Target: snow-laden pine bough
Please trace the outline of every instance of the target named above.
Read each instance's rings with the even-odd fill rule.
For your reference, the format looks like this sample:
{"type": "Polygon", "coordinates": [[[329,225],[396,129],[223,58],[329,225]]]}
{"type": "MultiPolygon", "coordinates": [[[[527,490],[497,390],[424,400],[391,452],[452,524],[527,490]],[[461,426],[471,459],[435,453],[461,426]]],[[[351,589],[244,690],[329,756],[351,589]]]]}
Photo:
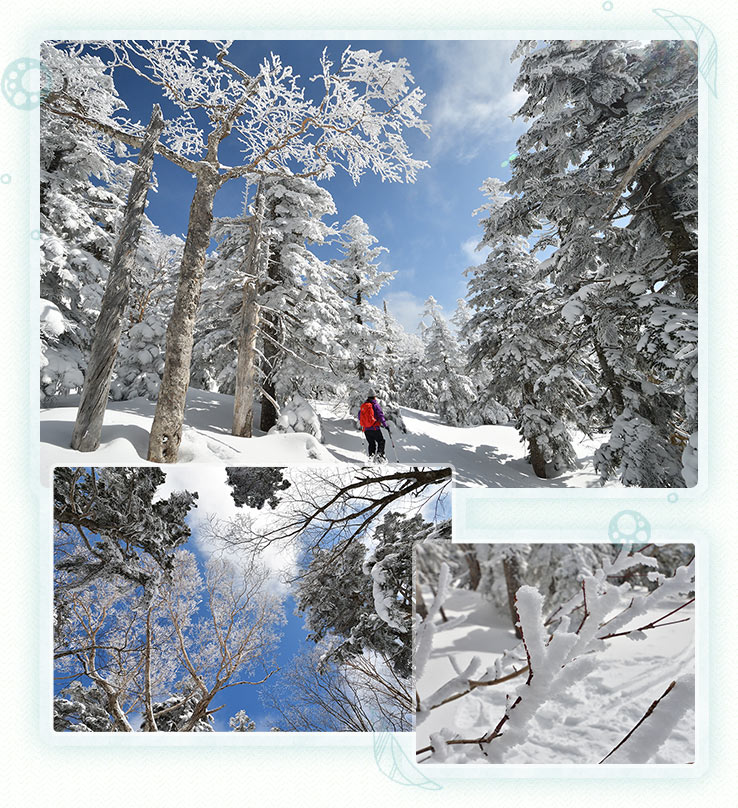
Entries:
{"type": "MultiPolygon", "coordinates": [[[[597,670],[598,656],[607,649],[606,641],[625,636],[633,640],[646,640],[646,632],[692,619],[678,614],[694,602],[694,557],[687,565],[678,567],[671,578],[653,569],[646,575],[656,588],[648,594],[635,592],[629,583],[614,584],[607,580],[639,566],[658,567],[657,560],[625,545],[614,562],[604,561],[599,569],[581,576],[581,590],[546,619],[543,615],[543,595],[533,586],[520,586],[514,600],[522,642],[501,656],[480,676],[480,660],[476,656],[462,671],[452,657],[448,658],[457,674],[426,698],[416,693],[416,726],[435,709],[482,689],[500,685],[526,675],[526,681],[506,697],[506,706],[496,723],[478,737],[467,737],[446,727],[430,734],[429,743],[418,749],[416,755],[425,755],[419,762],[465,763],[470,762],[504,763],[508,752],[528,739],[531,721],[546,703],[561,697],[570,688],[597,670]],[[659,617],[647,619],[645,615],[667,608],[659,617]],[[679,606],[667,609],[676,597],[683,599],[679,606]],[[640,617],[643,621],[631,626],[640,617]]],[[[686,674],[671,682],[624,737],[598,762],[603,763],[646,763],[657,753],[688,710],[694,708],[694,675],[686,674]]],[[[415,681],[420,682],[431,653],[437,627],[435,620],[449,594],[450,572],[447,563],[441,565],[437,591],[425,618],[415,615],[415,681]]]]}

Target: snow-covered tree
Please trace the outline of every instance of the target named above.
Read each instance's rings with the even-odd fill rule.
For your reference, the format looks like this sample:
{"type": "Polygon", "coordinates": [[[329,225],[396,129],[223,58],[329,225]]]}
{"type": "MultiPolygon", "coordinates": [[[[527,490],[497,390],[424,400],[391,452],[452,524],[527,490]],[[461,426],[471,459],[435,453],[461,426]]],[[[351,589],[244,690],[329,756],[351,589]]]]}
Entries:
{"type": "MultiPolygon", "coordinates": [[[[131,176],[131,166],[119,158],[125,154],[104,134],[91,130],[75,120],[60,119],[41,106],[40,176],[40,235],[41,347],[41,394],[43,403],[50,403],[53,397],[79,391],[82,385],[94,326],[99,311],[103,288],[120,228],[127,189],[131,176]]],[[[108,122],[125,106],[99,58],[89,55],[74,56],[43,42],[42,58],[50,73],[94,111],[101,121],[108,122]]]]}
{"type": "Polygon", "coordinates": [[[628,486],[683,486],[679,458],[696,426],[696,110],[697,67],[693,52],[681,42],[562,41],[523,41],[513,56],[523,56],[515,89],[526,91],[526,100],[516,115],[531,122],[518,141],[510,182],[487,181],[487,190],[494,198],[484,223],[485,241],[491,245],[504,236],[529,238],[533,250],[555,249],[545,268],[550,295],[566,322],[569,351],[588,355],[597,372],[597,389],[590,405],[593,416],[612,429],[611,437],[594,458],[603,480],[617,475],[628,486]]]}
{"type": "Polygon", "coordinates": [[[353,215],[342,227],[338,241],[341,258],[332,261],[333,283],[346,307],[347,315],[343,318],[337,338],[342,358],[339,368],[339,391],[345,397],[350,414],[354,416],[371,389],[380,401],[387,420],[404,432],[405,426],[401,416],[397,394],[399,383],[389,365],[397,356],[399,327],[387,312],[385,306],[381,309],[371,302],[392,279],[396,273],[381,270],[381,257],[387,250],[370,231],[366,222],[359,215],[353,215]]]}
{"type": "Polygon", "coordinates": [[[171,573],[176,549],[189,539],[190,529],[185,520],[198,495],[186,491],[172,493],[169,497],[156,499],[157,490],[165,480],[165,474],[158,468],[105,468],[93,469],[58,467],[54,473],[54,522],[62,531],[56,544],[56,569],[62,576],[57,585],[56,593],[83,590],[98,580],[124,579],[144,588],[146,602],[150,601],[159,586],[171,573]]]}
{"type": "Polygon", "coordinates": [[[256,723],[246,714],[245,710],[239,710],[234,716],[229,719],[229,725],[234,732],[248,732],[256,730],[256,723]]]}
{"type": "Polygon", "coordinates": [[[137,263],[132,277],[127,330],[123,333],[114,370],[111,395],[116,400],[127,400],[141,396],[153,400],[157,397],[164,366],[164,349],[166,326],[172,309],[176,284],[175,276],[184,242],[178,237],[163,234],[146,219],[143,226],[137,256],[137,263]]]}
{"type": "Polygon", "coordinates": [[[434,527],[418,513],[409,519],[398,513],[389,513],[371,536],[370,548],[349,538],[346,547],[332,548],[316,552],[298,582],[296,598],[298,611],[305,613],[308,638],[317,642],[329,637],[333,639],[323,658],[341,661],[370,651],[378,653],[401,679],[409,676],[411,663],[409,640],[411,608],[411,571],[413,542],[424,540],[434,527]]]}
{"type": "MultiPolygon", "coordinates": [[[[473,763],[502,763],[520,759],[509,756],[523,747],[534,750],[532,760],[546,748],[545,727],[553,727],[553,715],[566,715],[589,738],[587,751],[576,743],[576,760],[604,763],[623,762],[647,763],[653,760],[686,713],[694,709],[694,677],[680,655],[677,675],[664,691],[658,680],[649,686],[658,696],[638,721],[641,710],[628,702],[629,732],[601,731],[609,725],[598,712],[595,727],[588,727],[586,715],[571,713],[583,688],[597,688],[608,670],[610,647],[628,639],[648,643],[656,629],[689,621],[694,597],[694,558],[687,559],[681,547],[676,554],[685,562],[666,572],[659,569],[659,546],[644,553],[627,544],[617,548],[592,545],[566,545],[558,552],[549,546],[508,545],[496,548],[501,559],[509,558],[511,550],[524,563],[543,550],[542,578],[534,585],[519,582],[512,601],[520,642],[499,654],[486,670],[476,656],[463,668],[449,656],[454,675],[440,685],[435,679],[430,692],[423,692],[423,677],[433,649],[439,611],[449,597],[452,572],[444,561],[438,568],[436,593],[424,617],[418,614],[415,625],[418,733],[433,711],[462,699],[463,726],[448,725],[419,742],[420,762],[473,763]],[[632,575],[637,569],[651,584],[647,589],[632,575]],[[558,559],[553,568],[544,558],[558,559]]],[[[628,700],[635,700],[649,685],[639,671],[636,691],[618,686],[628,700]]],[[[603,705],[611,705],[622,714],[624,706],[609,699],[603,705]]],[[[423,554],[432,548],[420,544],[415,553],[423,554]]],[[[524,571],[535,576],[533,568],[524,571]]]]}
{"type": "Polygon", "coordinates": [[[476,390],[466,370],[466,359],[455,336],[435,299],[430,295],[425,304],[422,337],[424,348],[424,356],[423,369],[432,410],[437,412],[444,422],[454,425],[468,423],[470,411],[476,399],[476,390]]]}
{"type": "Polygon", "coordinates": [[[479,336],[472,323],[473,311],[465,299],[461,298],[457,300],[457,307],[450,319],[451,324],[455,327],[460,350],[466,364],[465,368],[475,391],[474,399],[467,418],[467,423],[495,424],[506,423],[512,420],[512,415],[507,407],[495,398],[495,379],[484,360],[476,362],[474,368],[470,367],[471,354],[479,336]]]}
{"type": "Polygon", "coordinates": [[[311,180],[296,178],[270,178],[264,181],[265,211],[262,228],[269,241],[266,271],[257,288],[257,302],[260,307],[261,359],[261,430],[268,431],[277,423],[279,405],[295,394],[308,396],[323,392],[333,385],[331,362],[339,360],[336,337],[341,321],[346,316],[345,307],[331,285],[332,274],[329,267],[310,250],[310,245],[323,245],[334,233],[333,227],[322,219],[336,212],[332,196],[311,180]]]}
{"type": "Polygon", "coordinates": [[[543,277],[545,271],[520,238],[496,237],[485,263],[469,270],[469,302],[476,312],[466,327],[476,333],[476,342],[471,345],[472,367],[483,367],[495,380],[494,394],[516,414],[518,430],[529,448],[531,464],[536,475],[545,478],[576,464],[570,430],[574,424],[585,426],[577,408],[589,398],[586,358],[568,349],[565,325],[559,314],[552,290],[543,277]]]}
{"type": "Polygon", "coordinates": [[[339,339],[348,356],[349,372],[355,378],[354,386],[370,384],[376,374],[376,359],[380,349],[378,326],[382,319],[378,308],[369,302],[392,278],[395,273],[380,271],[377,261],[387,249],[378,245],[378,239],[370,233],[368,226],[360,216],[354,215],[342,227],[339,241],[342,258],[333,262],[334,282],[347,305],[350,314],[343,326],[339,339]]]}
{"type": "MultiPolygon", "coordinates": [[[[150,441],[149,460],[175,462],[180,443],[195,324],[216,193],[223,184],[239,177],[273,175],[332,176],[338,167],[346,170],[355,181],[369,168],[388,181],[412,181],[425,163],[412,157],[402,136],[405,129],[429,130],[421,116],[423,93],[408,86],[414,81],[406,60],[382,61],[380,52],[346,48],[337,67],[324,51],[316,81],[323,91],[319,98],[313,100],[289,67],[275,53],[261,65],[258,75],[252,76],[229,60],[230,41],[212,41],[194,49],[189,41],[125,41],[87,42],[86,48],[104,54],[107,73],[125,69],[156,86],[182,113],[167,123],[163,143],[158,143],[155,151],[197,178],[179,275],[179,285],[167,337],[166,363],[150,441]],[[223,166],[219,154],[220,144],[234,131],[243,144],[244,162],[237,167],[223,166]],[[193,113],[206,119],[203,129],[198,125],[193,113]]],[[[122,119],[114,126],[99,120],[93,109],[67,90],[47,108],[135,147],[141,143],[140,128],[122,119]]]]}
{"type": "Polygon", "coordinates": [[[277,467],[228,467],[226,471],[228,484],[231,489],[231,495],[236,506],[261,509],[268,503],[269,508],[274,509],[280,501],[281,496],[278,492],[284,491],[290,488],[292,484],[284,475],[284,469],[277,467]]]}
{"type": "MultiPolygon", "coordinates": [[[[145,731],[190,732],[213,731],[213,699],[230,687],[263,684],[276,670],[269,661],[278,640],[277,629],[283,619],[280,602],[268,591],[266,574],[256,566],[240,569],[216,558],[209,561],[202,576],[195,554],[182,549],[176,551],[168,574],[143,609],[132,575],[99,577],[69,592],[65,571],[58,568],[57,590],[67,599],[54,649],[56,675],[72,681],[55,699],[55,727],[61,731],[145,731]],[[140,715],[140,725],[133,720],[140,715]]],[[[143,554],[136,563],[142,568],[150,568],[153,559],[143,554]]],[[[87,545],[78,537],[77,553],[84,553],[87,545]]]]}

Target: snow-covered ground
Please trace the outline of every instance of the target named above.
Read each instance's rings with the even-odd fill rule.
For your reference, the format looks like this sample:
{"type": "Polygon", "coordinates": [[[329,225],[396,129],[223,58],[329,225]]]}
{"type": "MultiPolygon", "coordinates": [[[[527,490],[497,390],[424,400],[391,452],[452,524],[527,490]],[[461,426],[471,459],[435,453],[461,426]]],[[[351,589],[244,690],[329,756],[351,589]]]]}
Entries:
{"type": "MultiPolygon", "coordinates": [[[[392,434],[396,445],[396,453],[388,441],[386,450],[389,458],[404,463],[446,463],[455,467],[457,484],[464,487],[477,486],[496,488],[539,487],[551,488],[566,487],[600,487],[599,477],[594,471],[592,463],[594,452],[606,436],[593,440],[582,436],[575,446],[580,468],[569,471],[554,479],[542,480],[536,477],[525,457],[525,451],[518,432],[513,424],[464,427],[450,426],[442,423],[436,414],[402,407],[401,411],[408,431],[404,434],[395,429],[392,434]]],[[[341,405],[320,404],[317,408],[322,418],[326,445],[339,460],[349,462],[361,462],[366,459],[365,448],[366,444],[354,421],[341,405]]]]}
{"type": "MultiPolygon", "coordinates": [[[[607,649],[599,655],[596,669],[552,702],[545,703],[531,721],[527,741],[509,750],[504,762],[514,764],[597,763],[619,743],[672,681],[694,672],[694,608],[689,605],[679,614],[691,620],[646,632],[645,638],[637,642],[623,636],[609,640],[607,649]]],[[[492,604],[475,591],[452,589],[443,607],[450,622],[461,615],[462,622],[448,629],[438,628],[434,637],[433,649],[417,688],[422,701],[455,675],[448,656],[453,655],[459,669],[464,669],[476,655],[480,660],[482,669],[491,666],[505,652],[518,644],[508,616],[500,615],[492,604]]],[[[432,710],[416,727],[418,749],[427,746],[431,734],[448,727],[463,731],[466,737],[479,737],[490,731],[504,714],[506,694],[513,693],[525,679],[523,675],[504,684],[479,689],[461,698],[432,710]]],[[[694,711],[690,710],[649,763],[688,763],[694,760],[694,711]]],[[[668,607],[637,621],[640,625],[669,611],[668,607]]]]}
{"type": "MultiPolygon", "coordinates": [[[[180,462],[213,462],[237,465],[291,465],[320,462],[335,463],[333,455],[312,436],[304,433],[265,435],[249,439],[231,435],[233,397],[190,388],[187,398],[185,423],[179,455],[180,462]]],[[[156,403],[141,397],[130,401],[110,402],[106,411],[99,449],[93,452],[80,453],[69,448],[77,409],[74,405],[41,410],[41,463],[42,477],[50,467],[57,465],[146,464],[149,433],[156,403]]]]}
{"type": "MultiPolygon", "coordinates": [[[[514,425],[455,427],[441,423],[437,415],[407,408],[401,408],[408,432],[393,430],[396,452],[387,440],[387,458],[402,463],[450,464],[455,467],[457,484],[462,486],[509,487],[600,487],[599,479],[592,466],[592,456],[600,441],[583,437],[576,446],[580,467],[551,480],[538,479],[524,458],[524,449],[514,425]]],[[[366,442],[344,404],[321,402],[316,405],[323,422],[324,444],[304,433],[264,435],[256,431],[257,437],[250,439],[234,437],[230,434],[233,400],[231,396],[192,389],[188,393],[184,430],[180,452],[180,462],[212,462],[251,465],[294,465],[304,463],[366,462],[366,442]]],[[[109,403],[105,416],[100,448],[95,453],[79,453],[69,448],[76,411],[74,404],[41,410],[41,476],[47,480],[48,469],[55,465],[138,464],[145,462],[150,426],[156,403],[143,398],[131,400],[109,403]]]]}

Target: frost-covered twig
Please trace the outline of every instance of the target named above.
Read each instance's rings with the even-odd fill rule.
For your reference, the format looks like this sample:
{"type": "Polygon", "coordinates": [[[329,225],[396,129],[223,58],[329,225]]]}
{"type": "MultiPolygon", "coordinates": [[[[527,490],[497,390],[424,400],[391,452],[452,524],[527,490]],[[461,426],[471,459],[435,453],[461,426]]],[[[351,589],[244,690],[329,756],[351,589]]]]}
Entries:
{"type": "MultiPolygon", "coordinates": [[[[573,598],[557,615],[559,623],[550,635],[542,614],[543,597],[535,588],[522,586],[517,592],[515,603],[527,658],[528,680],[516,690],[515,699],[509,698],[505,712],[495,727],[483,735],[473,738],[458,738],[449,730],[431,735],[431,744],[418,750],[417,754],[430,752],[433,759],[446,759],[449,746],[464,745],[479,746],[487,757],[499,762],[504,752],[524,741],[527,725],[544,703],[590,673],[595,667],[595,653],[604,649],[604,640],[619,636],[638,636],[639,632],[683,621],[664,622],[667,618],[694,602],[692,598],[658,618],[634,629],[625,630],[624,626],[637,616],[678,592],[691,591],[694,578],[693,563],[678,569],[671,579],[655,571],[648,576],[659,583],[657,589],[649,595],[634,595],[627,606],[612,618],[606,619],[620,604],[628,584],[617,586],[607,583],[607,577],[618,574],[635,565],[646,564],[653,567],[657,562],[625,548],[614,562],[605,564],[592,575],[583,575],[581,599],[578,605],[573,598]],[[575,609],[584,607],[584,614],[575,631],[569,631],[570,615],[575,609]],[[604,626],[616,629],[606,634],[601,633],[604,626]]],[[[466,695],[481,686],[497,684],[522,674],[522,669],[506,677],[497,676],[489,682],[468,680],[464,691],[453,693],[453,687],[462,684],[459,675],[435,692],[423,707],[428,711],[466,695]]]]}
{"type": "Polygon", "coordinates": [[[647,763],[668,738],[674,728],[688,710],[694,708],[694,675],[688,675],[678,682],[673,680],[660,697],[652,703],[641,718],[627,734],[599,763],[647,763]],[[651,720],[646,723],[650,716],[651,720]]]}

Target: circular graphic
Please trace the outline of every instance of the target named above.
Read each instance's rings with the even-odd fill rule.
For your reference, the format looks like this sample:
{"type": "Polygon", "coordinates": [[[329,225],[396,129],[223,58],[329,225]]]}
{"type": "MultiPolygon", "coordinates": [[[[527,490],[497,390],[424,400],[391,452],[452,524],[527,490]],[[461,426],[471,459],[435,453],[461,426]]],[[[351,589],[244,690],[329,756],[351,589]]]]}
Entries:
{"type": "Polygon", "coordinates": [[[608,534],[611,542],[619,544],[628,543],[647,543],[650,541],[651,531],[650,524],[646,518],[638,512],[631,510],[625,510],[618,513],[611,519],[608,534]]]}
{"type": "Polygon", "coordinates": [[[30,110],[39,106],[41,100],[51,87],[51,72],[35,58],[22,58],[11,62],[5,70],[2,79],[2,90],[3,94],[10,104],[21,110],[30,110]]]}
{"type": "Polygon", "coordinates": [[[0,176],[0,183],[4,184],[8,184],[10,183],[12,178],[10,174],[4,174],[0,176]]]}
{"type": "Polygon", "coordinates": [[[668,494],[667,499],[670,503],[673,503],[678,501],[678,494],[674,492],[668,494]]]}
{"type": "Polygon", "coordinates": [[[605,11],[609,11],[612,10],[613,6],[613,2],[610,2],[610,0],[605,0],[607,1],[603,2],[602,6],[605,11]]]}
{"type": "Polygon", "coordinates": [[[35,229],[31,231],[31,239],[36,240],[40,240],[40,231],[37,229],[35,229]]]}

